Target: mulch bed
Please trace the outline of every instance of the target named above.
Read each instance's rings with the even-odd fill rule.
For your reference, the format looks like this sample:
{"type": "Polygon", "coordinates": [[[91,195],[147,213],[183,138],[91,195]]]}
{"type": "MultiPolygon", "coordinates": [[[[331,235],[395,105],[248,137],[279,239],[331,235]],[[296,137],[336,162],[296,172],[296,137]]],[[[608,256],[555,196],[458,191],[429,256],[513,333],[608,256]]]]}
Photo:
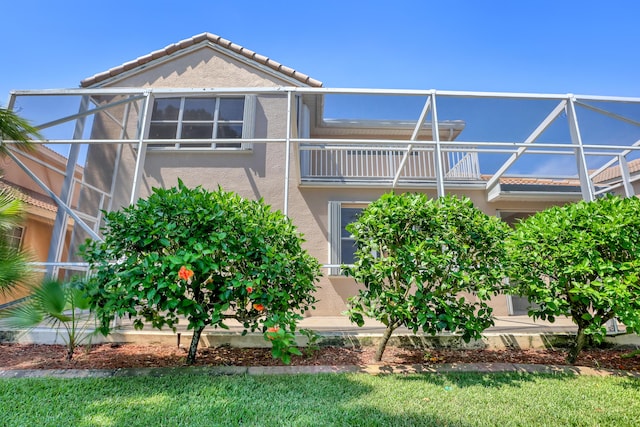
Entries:
{"type": "MultiPolygon", "coordinates": [[[[13,344],[0,344],[0,370],[33,369],[102,369],[185,366],[186,350],[175,346],[154,345],[114,344],[93,345],[89,351],[84,348],[77,349],[71,362],[65,359],[66,349],[59,345],[13,344]]],[[[461,350],[441,349],[425,350],[388,347],[383,356],[383,365],[406,365],[417,364],[432,365],[446,363],[504,363],[566,365],[566,350],[520,350],[516,349],[498,350],[461,350]]],[[[279,366],[283,363],[271,357],[270,349],[218,347],[199,349],[195,366],[279,366]]],[[[291,365],[327,365],[331,366],[352,365],[365,365],[373,363],[375,347],[352,348],[334,347],[323,347],[309,356],[293,356],[291,365]]],[[[633,351],[628,349],[587,349],[582,352],[576,365],[599,368],[640,371],[640,354],[630,357],[623,357],[633,351]]]]}

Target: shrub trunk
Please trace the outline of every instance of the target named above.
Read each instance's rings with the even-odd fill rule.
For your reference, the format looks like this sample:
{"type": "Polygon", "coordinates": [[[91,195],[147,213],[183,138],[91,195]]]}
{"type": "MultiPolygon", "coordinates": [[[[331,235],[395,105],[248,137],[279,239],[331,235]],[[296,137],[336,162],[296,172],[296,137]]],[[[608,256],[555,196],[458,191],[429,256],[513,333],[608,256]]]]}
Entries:
{"type": "Polygon", "coordinates": [[[584,331],[584,328],[580,327],[579,328],[577,333],[575,345],[570,349],[568,354],[567,361],[571,364],[575,363],[580,352],[583,348],[587,341],[587,337],[584,331]]]}
{"type": "Polygon", "coordinates": [[[381,360],[387,344],[392,334],[396,328],[391,324],[386,328],[374,357],[374,362],[380,362],[381,360]]]}
{"type": "Polygon", "coordinates": [[[204,329],[204,325],[203,327],[195,329],[193,335],[189,349],[186,362],[190,365],[194,364],[195,362],[197,350],[201,334],[204,329]]]}

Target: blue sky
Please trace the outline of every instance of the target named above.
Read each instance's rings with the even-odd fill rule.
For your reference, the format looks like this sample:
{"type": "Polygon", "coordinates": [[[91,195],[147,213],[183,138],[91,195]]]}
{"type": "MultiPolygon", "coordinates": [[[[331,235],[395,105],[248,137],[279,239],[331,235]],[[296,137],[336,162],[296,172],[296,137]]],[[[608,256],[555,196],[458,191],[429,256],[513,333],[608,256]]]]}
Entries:
{"type": "MultiPolygon", "coordinates": [[[[75,88],[85,78],[202,32],[214,33],[322,81],[326,87],[421,89],[555,93],[640,97],[640,32],[637,19],[640,14],[640,2],[629,0],[603,2],[590,0],[450,0],[342,1],[330,0],[307,2],[279,0],[192,0],[185,2],[158,0],[111,0],[98,7],[86,1],[19,0],[3,2],[3,60],[0,69],[0,105],[6,104],[11,89],[75,88]]],[[[538,122],[524,124],[518,129],[502,126],[511,111],[493,114],[494,124],[482,116],[483,106],[462,113],[455,111],[449,118],[440,103],[441,119],[465,119],[464,137],[477,137],[485,129],[504,129],[512,132],[502,140],[524,139],[538,122]]],[[[560,158],[560,169],[574,174],[575,160],[566,156],[560,158]]],[[[515,173],[536,165],[554,165],[538,155],[534,161],[522,162],[525,169],[514,168],[515,173]]],[[[629,143],[637,139],[640,131],[636,128],[624,135],[629,143]]],[[[481,163],[488,173],[499,164],[499,156],[496,161],[481,163]]],[[[417,118],[420,104],[404,118],[417,118]]],[[[44,109],[56,116],[58,106],[44,109]]],[[[620,142],[616,134],[609,143],[620,142]]],[[[605,160],[596,158],[593,167],[605,160]]],[[[489,138],[498,138],[493,130],[489,138]]]]}
{"type": "Polygon", "coordinates": [[[505,1],[419,1],[339,1],[329,0],[310,2],[275,0],[199,1],[178,2],[172,1],[114,0],[97,4],[84,1],[19,0],[2,2],[3,65],[0,69],[0,103],[5,104],[10,90],[77,87],[80,80],[180,40],[205,31],[215,33],[320,80],[328,87],[360,87],[529,92],[640,96],[640,35],[637,18],[640,14],[640,3],[631,0],[613,1],[505,1]]]}

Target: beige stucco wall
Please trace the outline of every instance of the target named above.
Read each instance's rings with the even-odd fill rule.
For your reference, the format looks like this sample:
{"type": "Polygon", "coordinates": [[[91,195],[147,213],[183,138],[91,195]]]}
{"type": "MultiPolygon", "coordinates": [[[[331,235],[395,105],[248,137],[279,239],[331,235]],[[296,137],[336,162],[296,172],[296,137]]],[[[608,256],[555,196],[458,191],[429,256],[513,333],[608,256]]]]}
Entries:
{"type": "MultiPolygon", "coordinates": [[[[328,234],[329,236],[328,207],[330,201],[355,202],[367,202],[374,201],[390,189],[386,188],[349,188],[344,186],[335,188],[317,188],[301,187],[297,186],[291,188],[289,203],[290,217],[307,239],[306,249],[322,263],[329,263],[328,234]]],[[[328,276],[329,271],[325,269],[325,275],[322,279],[318,295],[320,302],[314,315],[335,315],[345,311],[347,299],[356,294],[359,287],[352,279],[339,276],[328,276]]],[[[473,201],[474,205],[489,215],[497,215],[499,211],[535,212],[552,205],[552,202],[527,202],[505,201],[493,203],[486,202],[486,192],[482,190],[469,190],[465,191],[452,191],[448,194],[468,197],[473,201]]],[[[496,315],[507,315],[506,297],[502,295],[494,298],[490,304],[494,309],[496,315]]],[[[405,191],[425,193],[431,197],[437,197],[436,189],[404,189],[405,191]]],[[[404,191],[400,189],[396,192],[404,191]]]]}
{"type": "Polygon", "coordinates": [[[271,71],[256,64],[252,66],[248,62],[240,60],[231,53],[225,52],[219,48],[201,45],[197,48],[187,50],[179,54],[169,57],[158,65],[150,65],[136,73],[124,74],[118,80],[109,82],[110,87],[154,87],[177,88],[221,88],[293,86],[291,81],[277,76],[271,71]]]}
{"type": "MultiPolygon", "coordinates": [[[[219,185],[229,191],[234,191],[245,197],[253,199],[262,198],[275,209],[282,209],[284,202],[285,150],[284,143],[255,144],[251,152],[183,151],[147,152],[139,193],[140,198],[148,195],[153,187],[175,187],[179,178],[188,186],[201,185],[212,190],[219,185]]],[[[110,84],[114,86],[161,87],[260,87],[292,84],[264,71],[207,48],[202,48],[155,67],[149,67],[134,75],[128,75],[110,84]]],[[[315,188],[300,186],[296,148],[292,147],[291,178],[288,183],[289,197],[289,216],[306,239],[305,248],[322,263],[329,263],[328,232],[328,205],[330,201],[361,202],[374,201],[389,188],[349,188],[343,185],[332,188],[315,188]]],[[[281,138],[285,137],[286,101],[285,96],[259,96],[257,100],[255,138],[281,138]]],[[[318,292],[319,303],[312,315],[338,315],[345,310],[347,298],[356,294],[358,287],[352,280],[342,277],[329,277],[326,270],[318,292]]],[[[86,170],[88,182],[105,189],[110,185],[116,154],[116,146],[92,145],[89,152],[86,170]]],[[[136,144],[123,146],[113,208],[128,204],[136,158],[136,144]]],[[[453,194],[469,196],[477,206],[490,215],[496,215],[499,210],[513,210],[535,211],[543,208],[550,203],[530,202],[488,202],[485,191],[484,190],[457,191],[453,194]]],[[[94,138],[113,137],[120,130],[111,122],[98,118],[94,122],[94,138]]],[[[495,299],[496,314],[506,314],[505,296],[500,296],[495,299]]],[[[421,190],[435,198],[435,188],[421,190]]]]}
{"type": "MultiPolygon", "coordinates": [[[[139,197],[149,194],[153,186],[171,186],[176,184],[179,177],[189,185],[203,184],[206,188],[214,188],[218,185],[228,188],[230,182],[246,197],[256,197],[260,194],[275,197],[282,192],[283,184],[275,186],[271,181],[278,178],[273,175],[283,173],[284,146],[256,144],[251,153],[227,152],[161,152],[147,151],[144,173],[139,190],[139,197]]],[[[257,66],[251,66],[206,45],[179,55],[170,61],[146,68],[135,74],[130,74],[110,83],[110,87],[155,87],[160,88],[223,87],[272,87],[292,84],[257,66]]],[[[269,138],[284,137],[286,119],[285,96],[259,96],[256,105],[256,138],[269,138]]],[[[87,182],[104,190],[110,189],[112,174],[116,163],[117,145],[92,145],[89,150],[87,161],[87,182]]],[[[128,205],[133,181],[137,151],[137,143],[123,146],[115,189],[113,208],[128,205]]],[[[91,138],[118,138],[121,131],[117,124],[104,115],[96,115],[91,138]]],[[[135,135],[136,115],[130,111],[128,131],[130,136],[135,135]]],[[[111,111],[117,116],[124,111],[124,106],[111,111]]]]}

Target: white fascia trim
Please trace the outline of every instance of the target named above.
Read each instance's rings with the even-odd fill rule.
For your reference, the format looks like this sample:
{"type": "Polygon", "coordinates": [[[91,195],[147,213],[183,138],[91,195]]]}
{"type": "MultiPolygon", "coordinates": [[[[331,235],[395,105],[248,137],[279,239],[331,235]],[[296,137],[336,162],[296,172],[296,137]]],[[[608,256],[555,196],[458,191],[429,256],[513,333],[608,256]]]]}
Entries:
{"type": "MultiPolygon", "coordinates": [[[[328,127],[386,127],[384,128],[393,127],[401,128],[410,127],[415,128],[417,122],[409,120],[385,120],[363,119],[326,119],[322,122],[328,127]]],[[[438,122],[439,127],[451,128],[455,130],[463,130],[466,123],[462,120],[446,120],[438,122]]],[[[425,122],[422,128],[430,128],[432,124],[425,122]]]]}

